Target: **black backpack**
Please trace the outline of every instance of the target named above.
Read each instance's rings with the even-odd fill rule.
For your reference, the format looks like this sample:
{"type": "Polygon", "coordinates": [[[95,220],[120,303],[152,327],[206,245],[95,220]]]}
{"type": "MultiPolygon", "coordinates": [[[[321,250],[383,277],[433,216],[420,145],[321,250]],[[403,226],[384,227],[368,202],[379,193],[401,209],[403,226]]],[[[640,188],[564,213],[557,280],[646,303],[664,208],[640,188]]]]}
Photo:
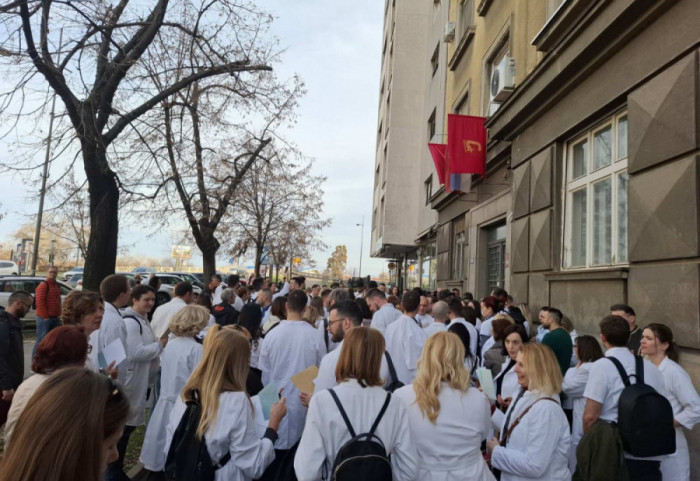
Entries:
{"type": "Polygon", "coordinates": [[[213,481],[217,470],[225,465],[232,458],[229,451],[217,464],[213,463],[207,449],[204,437],[198,439],[196,432],[201,418],[202,408],[197,390],[193,390],[193,400],[187,402],[187,407],[174,434],[166,460],[165,467],[165,478],[169,481],[213,481]]]}
{"type": "Polygon", "coordinates": [[[394,365],[391,357],[388,351],[385,351],[385,355],[387,362],[388,368],[390,373],[391,381],[389,385],[385,386],[385,390],[389,392],[393,392],[405,385],[398,379],[394,365]]]}
{"type": "Polygon", "coordinates": [[[649,457],[673,454],[676,450],[675,433],[673,422],[673,412],[670,402],[652,387],[644,383],[644,370],[643,359],[639,356],[635,356],[636,366],[636,384],[631,384],[628,376],[619,360],[613,357],[607,357],[616,367],[625,386],[620,395],[618,403],[618,427],[625,451],[636,457],[649,457]]]}
{"type": "Polygon", "coordinates": [[[350,440],[341,447],[337,452],[330,478],[331,481],[392,481],[392,469],[390,460],[383,443],[374,433],[390,402],[391,395],[388,391],[386,399],[380,411],[369,432],[357,435],[354,430],[340,401],[333,389],[329,390],[343,418],[351,436],[350,440]]]}

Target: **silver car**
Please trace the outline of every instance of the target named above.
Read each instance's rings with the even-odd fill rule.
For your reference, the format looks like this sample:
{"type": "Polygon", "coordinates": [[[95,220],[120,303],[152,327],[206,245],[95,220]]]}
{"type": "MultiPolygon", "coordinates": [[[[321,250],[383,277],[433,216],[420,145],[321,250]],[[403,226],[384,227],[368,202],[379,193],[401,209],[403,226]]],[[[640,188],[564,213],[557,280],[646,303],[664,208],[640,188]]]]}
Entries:
{"type": "MultiPolygon", "coordinates": [[[[23,290],[28,292],[34,297],[37,286],[46,279],[43,277],[6,276],[8,277],[0,277],[0,306],[7,308],[8,300],[12,293],[19,290],[23,290]]],[[[61,291],[61,299],[64,300],[66,295],[73,290],[70,286],[61,281],[57,281],[61,291]]],[[[37,315],[33,307],[24,318],[25,321],[29,320],[33,321],[37,315]]]]}

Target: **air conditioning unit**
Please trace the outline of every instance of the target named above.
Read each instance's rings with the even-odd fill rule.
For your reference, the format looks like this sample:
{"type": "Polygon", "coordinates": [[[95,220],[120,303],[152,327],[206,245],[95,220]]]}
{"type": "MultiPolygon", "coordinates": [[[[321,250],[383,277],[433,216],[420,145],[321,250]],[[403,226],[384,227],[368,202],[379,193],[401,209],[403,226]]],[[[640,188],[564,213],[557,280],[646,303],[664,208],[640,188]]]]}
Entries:
{"type": "Polygon", "coordinates": [[[455,37],[455,22],[448,22],[445,27],[444,37],[443,39],[445,43],[449,43],[453,41],[455,37]]]}
{"type": "Polygon", "coordinates": [[[515,60],[508,56],[504,56],[497,65],[493,65],[490,84],[490,95],[492,103],[501,103],[505,101],[513,91],[515,86],[515,60]]]}

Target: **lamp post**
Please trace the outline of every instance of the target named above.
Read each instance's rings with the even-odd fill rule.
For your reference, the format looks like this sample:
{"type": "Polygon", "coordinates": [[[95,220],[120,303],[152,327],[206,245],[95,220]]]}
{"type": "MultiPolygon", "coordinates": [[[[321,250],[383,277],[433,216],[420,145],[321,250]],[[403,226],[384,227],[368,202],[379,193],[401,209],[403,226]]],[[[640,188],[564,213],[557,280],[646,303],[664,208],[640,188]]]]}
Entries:
{"type": "Polygon", "coordinates": [[[359,268],[358,277],[362,277],[361,267],[362,263],[363,244],[364,232],[364,215],[362,218],[362,223],[360,224],[356,224],[356,226],[361,226],[361,238],[360,255],[359,268]]]}

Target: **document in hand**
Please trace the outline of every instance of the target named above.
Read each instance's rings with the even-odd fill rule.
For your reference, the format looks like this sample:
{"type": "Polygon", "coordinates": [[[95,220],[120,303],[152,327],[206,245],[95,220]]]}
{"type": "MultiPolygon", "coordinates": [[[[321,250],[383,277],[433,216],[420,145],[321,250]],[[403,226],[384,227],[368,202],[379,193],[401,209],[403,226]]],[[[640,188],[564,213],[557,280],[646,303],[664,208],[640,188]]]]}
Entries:
{"type": "Polygon", "coordinates": [[[297,388],[302,392],[313,393],[315,387],[314,380],[318,375],[319,371],[317,365],[313,365],[308,368],[294,375],[290,379],[297,388]]]}
{"type": "Polygon", "coordinates": [[[487,395],[488,398],[492,400],[496,400],[496,393],[494,385],[492,373],[488,368],[481,367],[476,370],[476,375],[478,379],[483,392],[487,395]]]}
{"type": "Polygon", "coordinates": [[[270,416],[270,412],[272,405],[276,403],[280,399],[279,390],[274,383],[270,383],[262,389],[258,394],[258,398],[259,398],[262,409],[263,416],[265,420],[269,420],[270,416]]]}
{"type": "Polygon", "coordinates": [[[126,359],[126,355],[124,347],[120,340],[121,339],[115,339],[98,353],[98,361],[100,369],[106,369],[113,361],[116,367],[126,359]]]}

